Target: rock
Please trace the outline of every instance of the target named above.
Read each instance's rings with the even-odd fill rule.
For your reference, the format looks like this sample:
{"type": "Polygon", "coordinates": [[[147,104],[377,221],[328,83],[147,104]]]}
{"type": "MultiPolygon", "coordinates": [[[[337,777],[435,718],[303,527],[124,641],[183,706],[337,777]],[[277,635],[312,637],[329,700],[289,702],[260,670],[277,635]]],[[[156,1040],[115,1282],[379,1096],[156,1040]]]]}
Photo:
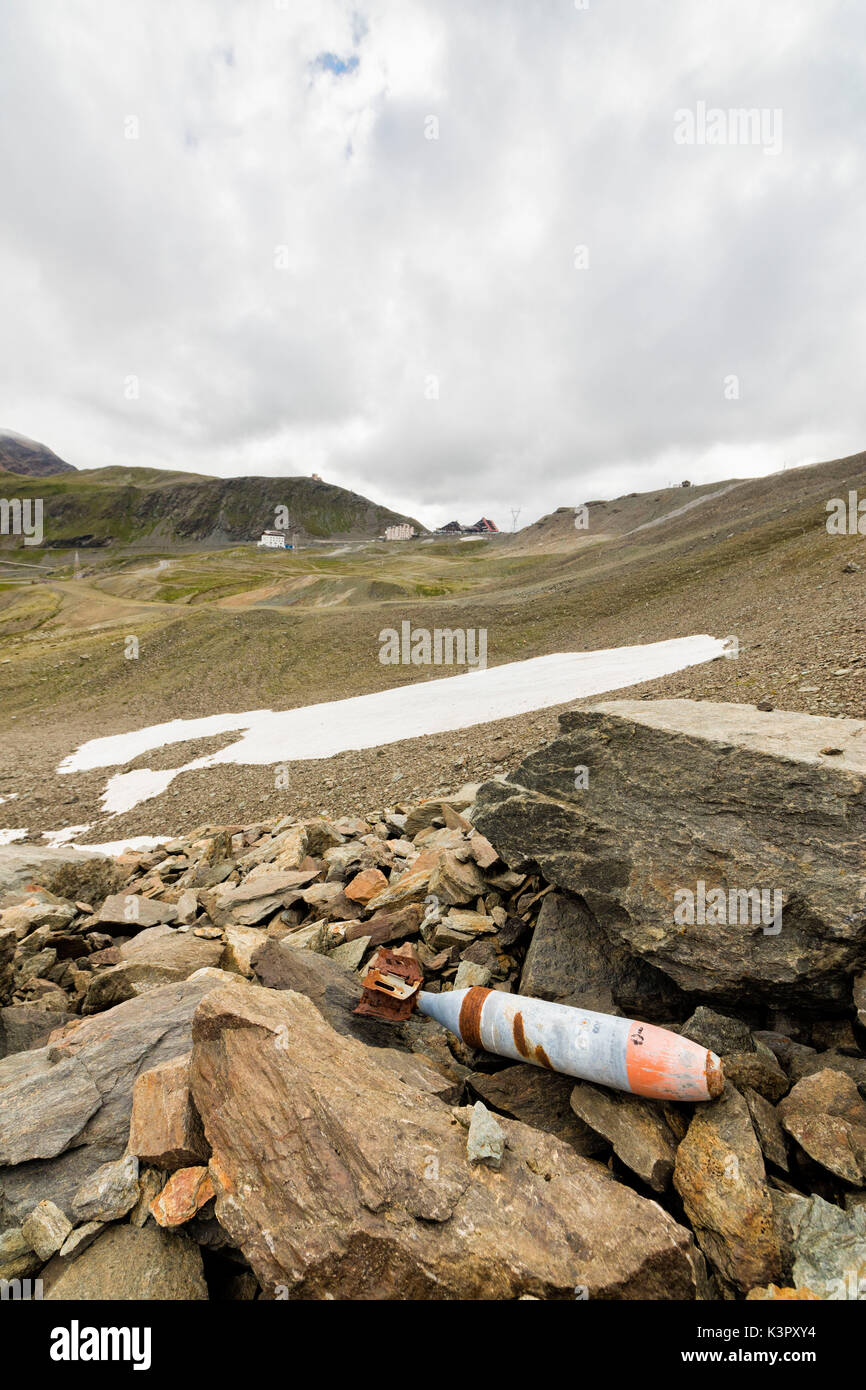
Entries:
{"type": "Polygon", "coordinates": [[[197,970],[218,964],[223,952],[222,942],[201,939],[192,933],[180,933],[165,924],[142,931],[131,940],[120,947],[120,963],[95,976],[87,991],[82,1006],[82,1013],[91,1014],[139,996],[160,985],[186,979],[197,970]]]}
{"type": "Polygon", "coordinates": [[[195,889],[189,888],[182,891],[175,905],[177,910],[177,922],[182,925],[190,925],[196,920],[199,911],[198,896],[195,889]]]}
{"type": "Polygon", "coordinates": [[[0,1233],[0,1280],[11,1280],[31,1276],[40,1266],[42,1261],[25,1238],[20,1228],[14,1227],[0,1233]]]}
{"type": "Polygon", "coordinates": [[[570,1098],[571,1107],[584,1123],[610,1143],[620,1160],[656,1191],[662,1192],[670,1185],[677,1149],[678,1137],[665,1117],[664,1106],[626,1093],[603,1089],[586,1082],[579,1082],[572,1090],[570,1098]]]}
{"type": "Polygon", "coordinates": [[[339,1033],[357,1038],[370,1046],[391,1047],[402,1035],[402,1029],[381,1021],[356,1015],[354,1011],[362,996],[362,983],[330,958],[306,952],[295,952],[286,948],[286,943],[268,939],[254,955],[252,964],[255,975],[268,989],[297,991],[310,999],[322,1016],[339,1033]]]}
{"type": "Polygon", "coordinates": [[[61,1247],[59,1253],[63,1259],[70,1260],[81,1254],[88,1247],[105,1228],[104,1223],[99,1221],[90,1221],[72,1231],[61,1247]]]}
{"type": "Polygon", "coordinates": [[[129,1155],[123,1158],[101,1165],[76,1192],[72,1201],[73,1216],[76,1222],[107,1222],[121,1219],[132,1209],[139,1197],[139,1165],[137,1157],[129,1155]]]}
{"type": "Polygon", "coordinates": [[[19,1004],[0,1008],[0,1059],[11,1054],[42,1046],[52,1031],[76,1016],[67,1011],[51,1011],[31,1004],[19,1004]]]}
{"type": "Polygon", "coordinates": [[[488,914],[472,911],[452,909],[443,920],[442,927],[464,935],[475,936],[495,933],[497,929],[495,920],[488,914]]]}
{"type": "MultiPolygon", "coordinates": [[[[649,1020],[658,1017],[668,1018],[680,995],[663,974],[647,966],[617,939],[611,939],[580,899],[565,893],[549,893],[543,899],[520,979],[519,992],[532,997],[584,1006],[602,1012],[617,1012],[619,1007],[638,1011],[649,1020]]],[[[508,936],[503,932],[503,945],[508,943],[508,936]]]]}
{"type": "Polygon", "coordinates": [[[471,860],[461,862],[453,852],[446,850],[439,859],[430,876],[429,885],[429,892],[445,903],[455,905],[471,902],[487,890],[487,882],[475,862],[471,860]]]}
{"type": "Polygon", "coordinates": [[[163,1189],[150,1203],[150,1211],[159,1226],[169,1228],[179,1226],[192,1219],[215,1195],[214,1188],[207,1167],[195,1166],[180,1169],[174,1172],[163,1189]]]}
{"type": "Polygon", "coordinates": [[[144,1163],[166,1170],[192,1166],[207,1161],[209,1152],[199,1117],[193,1103],[189,1085],[190,1053],[185,1053],[140,1074],[134,1083],[128,1149],[144,1163]]]}
{"type": "Polygon", "coordinates": [[[53,1301],[182,1300],[206,1300],[208,1296],[199,1248],[184,1235],[149,1226],[140,1229],[124,1224],[109,1227],[71,1263],[59,1255],[43,1270],[44,1298],[53,1301]]]}
{"type": "Polygon", "coordinates": [[[129,1220],[132,1225],[138,1228],[142,1227],[151,1219],[150,1204],[163,1188],[168,1175],[165,1171],[154,1167],[147,1167],[140,1171],[139,1180],[139,1196],[129,1215],[129,1220]]]}
{"type": "Polygon", "coordinates": [[[369,946],[371,940],[370,936],[359,936],[349,942],[341,944],[331,951],[330,958],[335,961],[345,970],[354,971],[358,969],[369,946]]]}
{"type": "Polygon", "coordinates": [[[12,995],[14,985],[13,962],[18,940],[14,927],[0,927],[0,1005],[7,1004],[12,995]]]}
{"type": "Polygon", "coordinates": [[[4,928],[12,927],[22,944],[32,933],[44,928],[46,935],[54,931],[59,931],[70,924],[77,915],[77,909],[71,904],[55,898],[54,895],[40,893],[36,898],[22,904],[6,908],[0,915],[0,925],[4,928]]]}
{"type": "Polygon", "coordinates": [[[724,1076],[739,1090],[752,1089],[769,1101],[778,1101],[789,1089],[790,1081],[769,1048],[759,1042],[753,1051],[728,1054],[722,1057],[724,1076]]]}
{"type": "Polygon", "coordinates": [[[789,1076],[791,1081],[796,1083],[818,1072],[828,1069],[845,1074],[859,1087],[866,1087],[866,1056],[851,1056],[831,1050],[819,1053],[799,1047],[794,1055],[789,1066],[789,1076]]]}
{"type": "Polygon", "coordinates": [[[579,1118],[569,1104],[574,1084],[573,1079],[519,1062],[493,1074],[473,1072],[468,1079],[471,1090],[498,1111],[531,1127],[545,1131],[573,1148],[582,1156],[594,1156],[606,1150],[606,1143],[579,1118]]]}
{"type": "Polygon", "coordinates": [[[174,905],[143,897],[134,893],[118,893],[106,898],[97,915],[97,921],[102,926],[120,929],[124,935],[161,924],[176,921],[178,913],[174,905]]]}
{"type": "Polygon", "coordinates": [[[501,1121],[508,1143],[500,1172],[467,1163],[464,1133],[446,1104],[402,1082],[380,1061],[380,1052],[334,1032],[304,996],[235,985],[212,993],[196,1013],[191,1085],[213,1152],[210,1167],[219,1221],[252,1266],[266,1295],[285,1284],[291,1297],[369,1298],[571,1296],[579,1284],[594,1296],[692,1298],[698,1287],[701,1269],[689,1234],[657,1206],[614,1181],[606,1171],[552,1138],[511,1120],[501,1121]]]}
{"type": "Polygon", "coordinates": [[[698,1106],[676,1156],[674,1184],[702,1249],[725,1283],[743,1291],[780,1280],[781,1260],[763,1159],[744,1098],[728,1084],[721,1098],[698,1106]]]}
{"type": "Polygon", "coordinates": [[[68,846],[54,849],[39,845],[13,845],[0,847],[0,903],[3,896],[29,889],[41,883],[68,898],[86,898],[89,902],[105,893],[84,891],[85,887],[107,885],[104,891],[109,892],[116,884],[117,871],[113,863],[98,852],[73,851],[68,846]]]}
{"type": "Polygon", "coordinates": [[[433,871],[439,860],[438,851],[432,850],[420,854],[413,866],[367,902],[367,909],[374,912],[383,909],[391,909],[422,901],[431,892],[430,881],[433,871]]]}
{"type": "Polygon", "coordinates": [[[699,1006],[680,1029],[682,1035],[711,1050],[721,1057],[733,1054],[754,1052],[755,1044],[747,1024],[739,1019],[722,1014],[706,1006],[699,1006]]]}
{"type": "Polygon", "coordinates": [[[74,1194],[101,1164],[123,1156],[129,1132],[133,1084],[138,1074],[189,1050],[191,1017],[198,1002],[217,984],[236,977],[208,969],[179,984],[160,986],[141,997],[80,1021],[55,1044],[0,1060],[0,1164],[18,1165],[0,1168],[0,1228],[19,1223],[38,1201],[48,1196],[69,1215],[74,1194]]]}
{"type": "Polygon", "coordinates": [[[224,945],[219,962],[221,968],[229,972],[238,974],[250,978],[252,974],[251,957],[267,938],[262,930],[251,927],[227,926],[224,931],[224,945]]]}
{"type": "Polygon", "coordinates": [[[379,869],[371,867],[363,870],[354,877],[345,889],[346,898],[364,905],[388,886],[388,880],[379,869]]]}
{"type": "Polygon", "coordinates": [[[492,1168],[500,1169],[505,1146],[505,1135],[503,1130],[481,1101],[477,1101],[472,1108],[467,1138],[467,1157],[470,1163],[483,1163],[492,1168]]]}
{"type": "Polygon", "coordinates": [[[423,914],[423,909],[420,904],[413,903],[390,911],[380,910],[364,921],[357,921],[347,924],[344,938],[347,943],[360,936],[369,935],[370,945],[374,947],[394,941],[399,941],[418,934],[423,914]]]}
{"type": "Polygon", "coordinates": [[[459,964],[454,981],[454,989],[459,989],[473,987],[486,987],[491,978],[491,970],[485,966],[464,960],[459,964]]]}
{"type": "Polygon", "coordinates": [[[413,1051],[423,1051],[423,1039],[430,1033],[444,1039],[446,1032],[431,1020],[416,1015],[406,1025],[395,1025],[353,1013],[362,995],[361,980],[328,957],[286,951],[282,942],[270,941],[255,954],[254,967],[260,979],[270,989],[295,991],[309,998],[322,1016],[338,1034],[359,1039],[368,1047],[377,1049],[383,1063],[419,1089],[438,1095],[445,1101],[456,1101],[460,1090],[453,1064],[447,1069],[434,1060],[431,1066],[422,1058],[409,1054],[410,1036],[413,1051]]]}
{"type": "Polygon", "coordinates": [[[87,1068],[74,1056],[62,1058],[51,1056],[53,1049],[44,1047],[6,1058],[0,1065],[0,1194],[3,1182],[2,1165],[16,1165],[32,1159],[50,1159],[61,1153],[81,1132],[102,1103],[102,1097],[87,1068]]]}
{"type": "Polygon", "coordinates": [[[479,791],[473,822],[516,871],[538,866],[547,881],[580,895],[599,925],[686,991],[735,1006],[747,991],[751,1003],[840,1013],[849,1006],[852,977],[862,968],[866,938],[863,867],[866,862],[866,810],[862,793],[866,762],[866,724],[863,720],[828,718],[778,711],[759,715],[747,705],[681,700],[620,700],[574,710],[560,716],[562,736],[526,759],[506,783],[488,782],[479,791]],[[754,889],[781,893],[782,927],[750,916],[755,904],[730,894],[754,889]],[[587,766],[592,794],[574,788],[574,766],[587,766]],[[818,751],[831,740],[846,747],[843,755],[828,762],[818,751]],[[723,889],[723,911],[704,907],[708,891],[723,889]]]}
{"type": "Polygon", "coordinates": [[[785,1139],[775,1108],[764,1097],[754,1090],[746,1089],[743,1093],[747,1103],[751,1120],[765,1159],[787,1173],[789,1167],[785,1139]]]}
{"type": "Polygon", "coordinates": [[[866,974],[859,975],[854,983],[853,994],[853,999],[854,1005],[857,1011],[857,1019],[861,1028],[866,1029],[866,974]]]}
{"type": "Polygon", "coordinates": [[[844,1211],[816,1195],[809,1198],[796,1197],[789,1200],[787,1207],[792,1236],[793,1280],[796,1287],[813,1289],[821,1298],[842,1299],[862,1299],[866,1286],[866,1208],[860,1207],[852,1211],[844,1211]]]}
{"type": "Polygon", "coordinates": [[[37,1204],[22,1223],[21,1234],[42,1262],[48,1261],[60,1248],[72,1229],[72,1224],[61,1210],[52,1202],[46,1199],[37,1204]]]}
{"type": "Polygon", "coordinates": [[[810,1157],[840,1178],[855,1185],[866,1184],[866,1107],[853,1080],[840,1072],[826,1069],[806,1077],[795,1085],[790,1094],[779,1104],[777,1112],[782,1126],[800,1145],[810,1157]]]}

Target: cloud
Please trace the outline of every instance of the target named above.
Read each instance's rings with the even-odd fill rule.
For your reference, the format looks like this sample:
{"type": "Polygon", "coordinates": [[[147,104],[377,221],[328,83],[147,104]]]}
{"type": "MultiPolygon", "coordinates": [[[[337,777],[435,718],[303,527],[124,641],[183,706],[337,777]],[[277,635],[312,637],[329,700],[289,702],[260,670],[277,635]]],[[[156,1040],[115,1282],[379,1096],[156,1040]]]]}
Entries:
{"type": "Polygon", "coordinates": [[[478,0],[446,7],[431,0],[318,0],[315,6],[187,0],[166,25],[133,0],[8,0],[0,14],[0,189],[0,366],[5,384],[0,423],[42,439],[81,468],[122,462],[224,474],[313,472],[435,523],[456,515],[526,522],[556,506],[664,483],[748,474],[861,449],[864,202],[864,18],[855,5],[786,0],[699,7],[685,0],[658,7],[478,0]],[[759,144],[678,143],[677,114],[700,107],[781,111],[781,151],[767,156],[759,144]],[[139,378],[138,399],[124,395],[129,376],[139,378]]]}

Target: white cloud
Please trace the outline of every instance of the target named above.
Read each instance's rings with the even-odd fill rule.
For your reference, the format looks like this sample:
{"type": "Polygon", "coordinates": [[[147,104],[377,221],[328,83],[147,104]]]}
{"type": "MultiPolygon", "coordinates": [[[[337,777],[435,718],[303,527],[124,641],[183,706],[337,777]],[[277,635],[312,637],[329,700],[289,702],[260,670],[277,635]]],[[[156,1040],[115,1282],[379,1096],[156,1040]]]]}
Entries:
{"type": "Polygon", "coordinates": [[[187,0],[162,19],[133,0],[8,0],[0,15],[0,189],[0,362],[4,385],[0,423],[42,439],[81,468],[119,462],[217,472],[318,473],[433,522],[487,513],[505,525],[515,504],[524,522],[558,505],[689,477],[693,482],[861,448],[863,177],[864,18],[849,4],[734,0],[719,8],[672,0],[664,8],[515,0],[319,0],[313,5],[187,0]],[[706,105],[782,109],[783,151],[674,144],[674,111],[706,105]],[[139,376],[140,399],[124,399],[124,378],[139,376]],[[725,400],[724,378],[739,377],[740,399],[725,400]],[[588,268],[575,269],[575,246],[587,246],[588,268]]]}

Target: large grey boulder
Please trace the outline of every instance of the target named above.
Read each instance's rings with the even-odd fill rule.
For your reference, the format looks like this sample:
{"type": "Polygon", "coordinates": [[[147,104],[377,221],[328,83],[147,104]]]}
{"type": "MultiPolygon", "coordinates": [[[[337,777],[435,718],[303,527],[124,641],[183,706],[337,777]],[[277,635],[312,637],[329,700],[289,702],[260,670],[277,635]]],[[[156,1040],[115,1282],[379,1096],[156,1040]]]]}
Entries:
{"type": "Polygon", "coordinates": [[[866,961],[866,721],[758,711],[751,706],[682,700],[640,701],[603,702],[561,715],[562,736],[526,759],[507,781],[483,784],[473,815],[474,822],[514,870],[537,864],[548,881],[579,896],[598,925],[601,938],[615,937],[646,963],[661,970],[683,990],[736,1006],[747,990],[750,1001],[779,1007],[842,1012],[850,1009],[853,981],[866,961]],[[734,890],[766,892],[765,913],[734,890]],[[773,913],[781,902],[781,922],[773,913]]]}

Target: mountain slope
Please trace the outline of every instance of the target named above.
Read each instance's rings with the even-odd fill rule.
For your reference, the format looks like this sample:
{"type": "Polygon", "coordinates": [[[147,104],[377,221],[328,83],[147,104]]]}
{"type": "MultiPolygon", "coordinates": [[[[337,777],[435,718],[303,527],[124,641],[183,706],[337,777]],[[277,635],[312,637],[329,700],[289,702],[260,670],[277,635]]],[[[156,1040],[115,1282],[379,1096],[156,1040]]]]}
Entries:
{"type": "MultiPolygon", "coordinates": [[[[70,475],[25,483],[17,476],[14,483],[15,496],[43,499],[45,542],[49,548],[101,546],[113,543],[169,547],[174,544],[209,547],[257,539],[262,530],[274,526],[278,507],[287,509],[290,528],[304,538],[368,538],[379,534],[386,525],[408,522],[418,527],[418,523],[351,491],[308,477],[245,477],[226,479],[148,469],[109,468],[102,470],[71,471],[70,475]]],[[[0,471],[0,492],[9,493],[13,486],[0,471]]],[[[0,538],[8,544],[16,538],[0,538]]]]}
{"type": "Polygon", "coordinates": [[[0,430],[0,470],[24,476],[39,477],[76,472],[75,468],[63,460],[45,445],[11,431],[0,430]]]}

